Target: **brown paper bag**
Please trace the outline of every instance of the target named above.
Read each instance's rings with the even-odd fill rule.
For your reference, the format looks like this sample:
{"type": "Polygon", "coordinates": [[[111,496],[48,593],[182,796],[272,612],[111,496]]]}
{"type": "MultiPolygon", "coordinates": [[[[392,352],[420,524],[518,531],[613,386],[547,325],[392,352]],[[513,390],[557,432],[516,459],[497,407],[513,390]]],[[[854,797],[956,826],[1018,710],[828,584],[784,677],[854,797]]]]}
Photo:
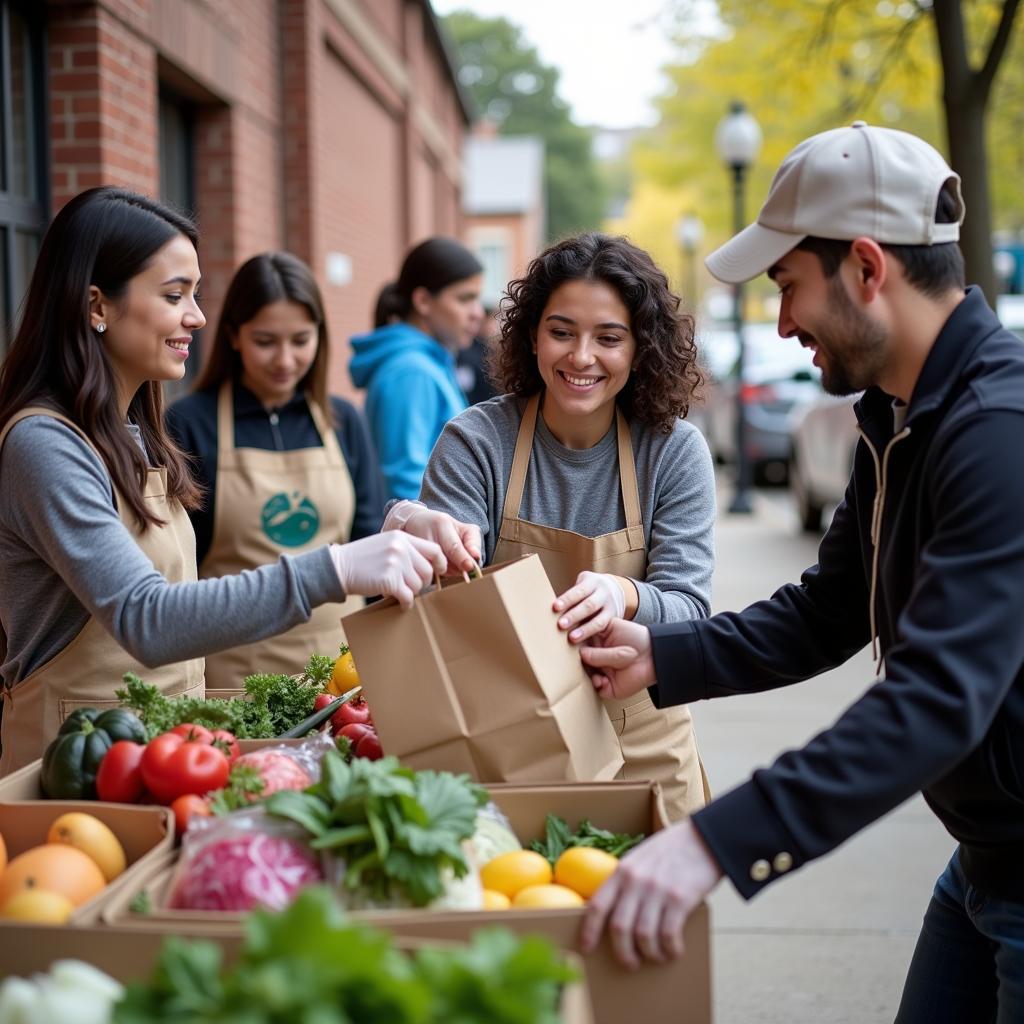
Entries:
{"type": "Polygon", "coordinates": [[[450,580],[418,597],[411,610],[404,610],[391,598],[344,617],[344,627],[384,750],[412,767],[465,772],[479,782],[548,782],[609,780],[615,777],[624,763],[614,730],[583,668],[577,651],[557,627],[557,614],[551,609],[555,595],[537,554],[485,569],[482,578],[450,580]]]}

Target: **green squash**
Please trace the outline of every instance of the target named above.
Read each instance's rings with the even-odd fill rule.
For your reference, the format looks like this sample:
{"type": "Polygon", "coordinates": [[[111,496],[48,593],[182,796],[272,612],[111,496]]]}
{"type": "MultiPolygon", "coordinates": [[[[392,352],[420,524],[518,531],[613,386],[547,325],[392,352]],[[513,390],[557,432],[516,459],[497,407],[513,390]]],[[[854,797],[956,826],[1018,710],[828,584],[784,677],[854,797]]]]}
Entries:
{"type": "Polygon", "coordinates": [[[100,763],[108,749],[115,741],[128,740],[143,744],[147,741],[146,729],[138,717],[129,711],[117,708],[102,711],[94,708],[84,708],[71,712],[43,756],[41,774],[41,788],[47,797],[57,799],[87,800],[96,798],[95,782],[100,763]]]}

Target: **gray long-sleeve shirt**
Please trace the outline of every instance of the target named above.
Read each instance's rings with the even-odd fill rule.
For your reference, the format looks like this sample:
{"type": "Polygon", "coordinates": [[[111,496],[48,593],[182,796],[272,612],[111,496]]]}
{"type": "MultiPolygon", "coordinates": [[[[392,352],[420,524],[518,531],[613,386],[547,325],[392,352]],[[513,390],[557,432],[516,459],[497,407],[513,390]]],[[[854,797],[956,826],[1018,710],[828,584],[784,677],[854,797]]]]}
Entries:
{"type": "Polygon", "coordinates": [[[153,566],[116,513],[109,474],[95,453],[73,430],[51,417],[33,416],[14,425],[0,451],[0,618],[7,640],[7,651],[0,672],[6,685],[14,685],[65,648],[91,618],[95,616],[129,654],[148,667],[205,655],[274,635],[308,619],[312,609],[323,602],[343,600],[344,594],[326,546],[298,556],[282,556],[279,561],[235,576],[191,582],[169,583],[153,566]]]}
{"type": "MultiPolygon", "coordinates": [[[[702,618],[709,615],[714,554],[715,494],[713,468],[708,448],[698,429],[680,419],[668,435],[634,422],[631,433],[648,558],[647,581],[636,581],[640,601],[635,621],[642,623],[665,622],[702,618]]],[[[478,525],[483,533],[485,562],[493,558],[524,403],[505,395],[471,407],[448,422],[430,457],[419,500],[462,521],[478,525]]],[[[594,537],[626,527],[620,488],[615,424],[594,447],[579,451],[558,443],[539,415],[520,513],[520,518],[594,537]]]]}

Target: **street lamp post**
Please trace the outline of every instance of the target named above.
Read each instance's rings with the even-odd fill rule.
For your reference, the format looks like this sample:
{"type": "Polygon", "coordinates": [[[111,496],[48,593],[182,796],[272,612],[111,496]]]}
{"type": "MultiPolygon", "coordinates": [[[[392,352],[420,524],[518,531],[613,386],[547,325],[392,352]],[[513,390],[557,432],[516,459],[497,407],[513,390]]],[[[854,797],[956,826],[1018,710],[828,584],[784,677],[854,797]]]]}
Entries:
{"type": "MultiPolygon", "coordinates": [[[[728,114],[718,124],[715,134],[715,144],[719,157],[731,171],[733,190],[733,212],[734,232],[739,233],[745,227],[744,200],[745,174],[758,155],[762,139],[760,126],[741,101],[733,101],[728,114]]],[[[735,432],[737,467],[735,491],[728,510],[731,513],[750,513],[752,509],[751,496],[752,473],[747,444],[747,421],[743,390],[745,354],[743,323],[743,285],[736,284],[733,293],[733,315],[737,346],[735,408],[735,432]]]]}
{"type": "Polygon", "coordinates": [[[697,250],[704,236],[704,225],[700,218],[690,210],[680,218],[676,225],[676,237],[684,255],[684,261],[685,301],[688,308],[695,313],[697,306],[697,250]]]}

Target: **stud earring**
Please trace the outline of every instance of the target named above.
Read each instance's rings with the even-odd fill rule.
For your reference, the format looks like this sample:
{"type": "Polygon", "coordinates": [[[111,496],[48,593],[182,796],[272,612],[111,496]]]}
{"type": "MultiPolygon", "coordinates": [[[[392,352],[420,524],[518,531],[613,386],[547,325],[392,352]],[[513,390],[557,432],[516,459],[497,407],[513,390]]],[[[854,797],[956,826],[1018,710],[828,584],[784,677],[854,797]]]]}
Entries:
{"type": "Polygon", "coordinates": [[[101,334],[105,332],[107,328],[106,322],[100,322],[95,328],[97,332],[101,334]]]}

